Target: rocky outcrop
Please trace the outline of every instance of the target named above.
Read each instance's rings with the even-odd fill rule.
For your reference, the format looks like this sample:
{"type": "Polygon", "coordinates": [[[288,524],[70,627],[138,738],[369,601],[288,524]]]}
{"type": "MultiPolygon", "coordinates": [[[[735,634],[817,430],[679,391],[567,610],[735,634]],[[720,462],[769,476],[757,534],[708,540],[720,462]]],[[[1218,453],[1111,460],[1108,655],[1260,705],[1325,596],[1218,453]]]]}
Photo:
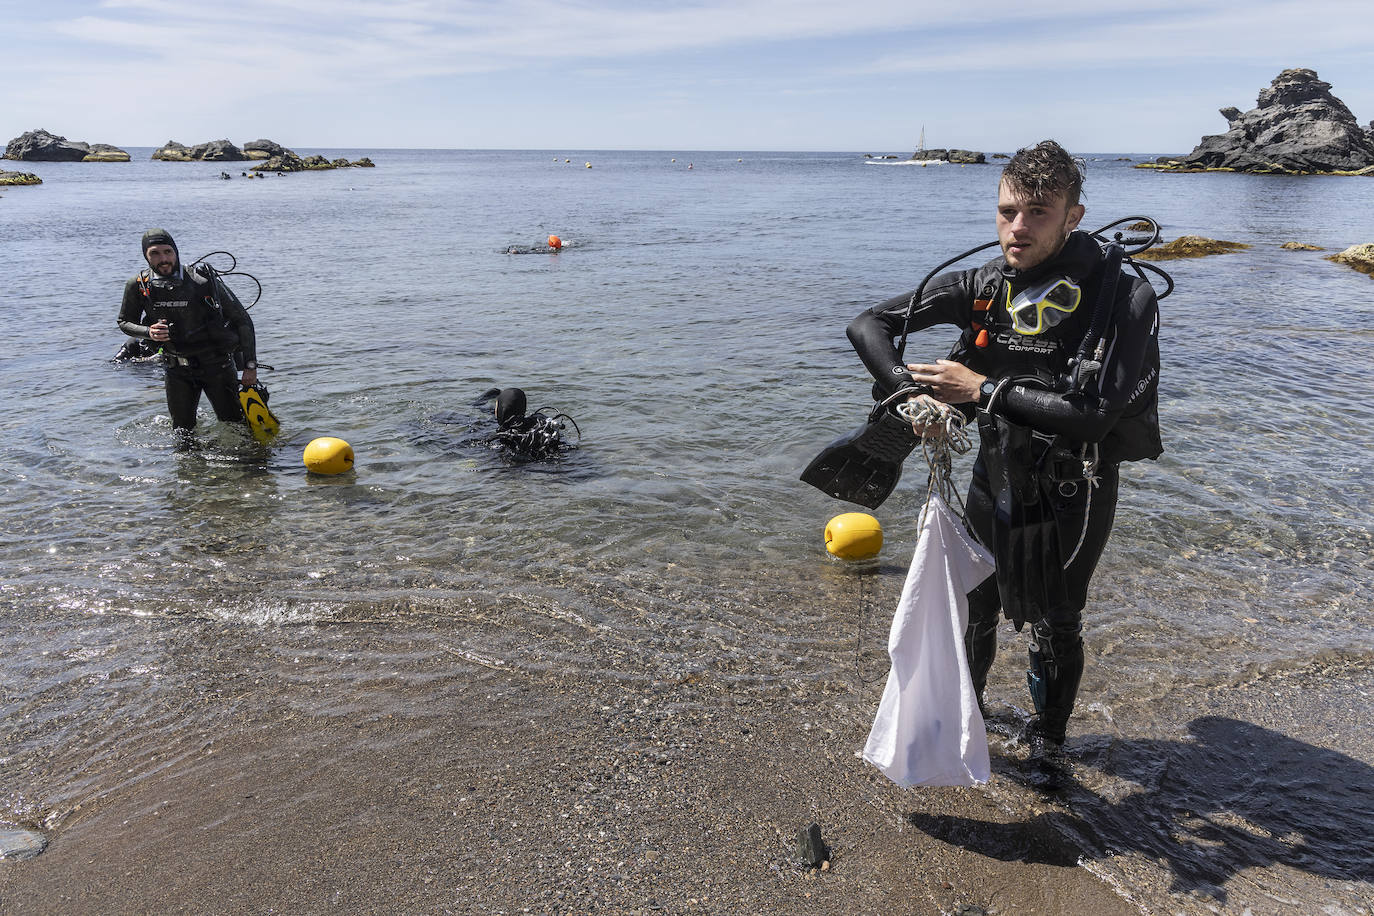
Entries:
{"type": "Polygon", "coordinates": [[[106,144],[89,144],[83,141],[70,141],[63,137],[54,135],[42,128],[25,133],[8,142],[3,158],[22,161],[93,161],[108,162],[113,161],[128,162],[130,157],[128,153],[116,147],[106,144]]]}
{"type": "Polygon", "coordinates": [[[1163,158],[1147,167],[1186,171],[1217,170],[1281,174],[1354,173],[1374,167],[1374,132],[1361,127],[1345,104],[1330,93],[1331,85],[1319,79],[1314,71],[1300,68],[1282,71],[1258,96],[1257,107],[1243,114],[1233,106],[1219,110],[1228,123],[1227,133],[1204,137],[1192,153],[1182,158],[1163,158]]]}
{"type": "Polygon", "coordinates": [[[89,153],[83,158],[83,162],[130,162],[130,155],[126,151],[107,144],[91,144],[89,153]]]}
{"type": "Polygon", "coordinates": [[[22,172],[15,172],[0,170],[0,186],[36,185],[42,183],[42,179],[32,173],[22,172]]]}
{"type": "Polygon", "coordinates": [[[280,156],[290,152],[289,150],[274,141],[263,139],[259,139],[244,144],[242,150],[246,158],[253,160],[268,160],[275,156],[280,156]]]}
{"type": "Polygon", "coordinates": [[[1328,256],[1328,260],[1346,265],[1367,274],[1374,275],[1374,244],[1362,244],[1352,246],[1337,254],[1328,256]]]}
{"type": "Polygon", "coordinates": [[[1252,247],[1247,244],[1222,240],[1217,240],[1199,236],[1186,235],[1175,239],[1166,244],[1132,255],[1134,259],[1152,261],[1202,257],[1215,254],[1228,253],[1252,247]]]}
{"type": "Polygon", "coordinates": [[[273,156],[266,161],[254,166],[250,170],[256,172],[278,172],[282,173],[354,167],[376,167],[374,163],[367,157],[351,162],[343,157],[331,161],[320,155],[313,155],[302,158],[290,150],[284,150],[281,154],[273,156]]]}
{"type": "Polygon", "coordinates": [[[198,144],[193,147],[187,147],[175,141],[170,140],[153,152],[151,159],[166,161],[209,161],[216,162],[247,161],[250,157],[228,140],[225,139],[198,144]]]}
{"type": "Polygon", "coordinates": [[[941,161],[959,164],[982,164],[986,163],[985,153],[959,149],[928,149],[916,151],[910,158],[914,161],[941,161]]]}

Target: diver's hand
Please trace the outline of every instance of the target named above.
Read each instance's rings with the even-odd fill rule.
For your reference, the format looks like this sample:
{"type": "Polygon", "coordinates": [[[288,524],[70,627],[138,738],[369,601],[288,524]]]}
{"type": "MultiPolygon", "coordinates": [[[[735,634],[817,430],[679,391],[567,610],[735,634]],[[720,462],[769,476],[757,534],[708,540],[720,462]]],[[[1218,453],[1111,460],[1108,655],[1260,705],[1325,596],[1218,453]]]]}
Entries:
{"type": "Polygon", "coordinates": [[[936,399],[946,404],[958,404],[976,402],[979,396],[979,387],[986,377],[957,362],[940,358],[935,364],[908,364],[907,368],[915,381],[929,386],[936,399]]]}
{"type": "Polygon", "coordinates": [[[933,418],[925,422],[912,421],[913,432],[922,438],[937,439],[943,435],[945,430],[945,420],[948,414],[953,409],[929,396],[923,393],[909,398],[907,402],[925,410],[933,418]]]}
{"type": "Polygon", "coordinates": [[[257,373],[256,369],[252,369],[243,371],[240,384],[243,389],[247,389],[256,385],[257,379],[257,373]]]}
{"type": "Polygon", "coordinates": [[[170,338],[170,326],[164,318],[154,324],[149,326],[149,335],[150,339],[156,342],[167,342],[170,338]]]}

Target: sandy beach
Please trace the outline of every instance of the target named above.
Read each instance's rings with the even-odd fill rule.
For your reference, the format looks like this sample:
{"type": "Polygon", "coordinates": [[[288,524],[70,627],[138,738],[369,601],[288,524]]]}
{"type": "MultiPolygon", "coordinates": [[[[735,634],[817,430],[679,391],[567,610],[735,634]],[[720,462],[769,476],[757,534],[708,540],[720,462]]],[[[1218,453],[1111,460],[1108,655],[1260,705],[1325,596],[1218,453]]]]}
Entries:
{"type": "MultiPolygon", "coordinates": [[[[443,694],[445,706],[352,721],[326,714],[249,720],[144,763],[146,772],[71,813],[38,858],[0,864],[0,903],[10,913],[524,913],[916,913],[988,912],[1125,914],[1138,911],[1097,877],[1074,865],[1079,852],[1032,810],[1027,828],[979,789],[901,791],[855,756],[869,723],[854,714],[855,694],[840,687],[807,693],[781,688],[773,699],[737,696],[703,678],[656,685],[649,691],[568,677],[497,673],[472,684],[471,666],[436,650],[432,677],[453,680],[448,689],[398,690],[397,705],[443,694]],[[945,841],[932,826],[956,817],[995,822],[1003,859],[945,841]],[[815,821],[832,851],[826,871],[806,870],[799,861],[795,834],[815,821]]],[[[231,701],[250,709],[284,708],[279,698],[236,692],[231,701]]],[[[91,774],[116,784],[121,772],[91,774]]],[[[273,692],[265,680],[249,690],[273,692]]]]}
{"type": "MultiPolygon", "coordinates": [[[[994,780],[988,788],[900,790],[858,758],[879,684],[780,685],[774,696],[733,692],[708,673],[645,689],[567,675],[488,670],[481,678],[436,635],[414,634],[430,672],[423,688],[396,681],[380,687],[387,700],[367,715],[331,707],[327,690],[295,700],[279,695],[280,682],[254,673],[203,700],[227,708],[281,712],[240,716],[222,731],[197,735],[137,762],[93,756],[88,778],[102,788],[55,827],[49,849],[33,859],[0,863],[0,902],[9,913],[748,913],[883,914],[1283,912],[1233,873],[1185,874],[1194,837],[1179,835],[1174,876],[1149,851],[1113,850],[1118,817],[1180,820],[1179,806],[1217,763],[1202,750],[1139,808],[1081,793],[1052,798],[1018,783],[1020,745],[993,740],[994,780]],[[806,869],[798,858],[797,832],[814,821],[832,852],[825,870],[806,869]]],[[[1315,733],[1330,716],[1350,717],[1370,678],[1360,664],[1252,679],[1227,691],[1186,695],[1176,712],[1231,713],[1230,728],[1255,731],[1268,709],[1294,731],[1293,714],[1305,715],[1315,733]]],[[[1360,879],[1358,805],[1349,812],[1314,811],[1335,839],[1310,835],[1288,845],[1328,859],[1330,877],[1360,879]]],[[[1364,763],[1286,739],[1299,757],[1274,756],[1279,784],[1333,762],[1358,798],[1373,782],[1364,763]]],[[[1084,774],[1136,753],[1130,739],[1109,745],[1081,736],[1070,742],[1084,774]]],[[[1237,805],[1227,835],[1209,841],[1236,848],[1264,831],[1264,814],[1237,805]]],[[[1103,726],[1101,710],[1088,707],[1075,731],[1084,736],[1103,726]]],[[[1328,734],[1326,740],[1356,748],[1359,728],[1328,734]]],[[[1270,872],[1284,865],[1271,849],[1250,865],[1270,872]]],[[[996,690],[1015,702],[1015,691],[1004,676],[996,690]]],[[[1281,804],[1261,791],[1256,808],[1281,804]]]]}

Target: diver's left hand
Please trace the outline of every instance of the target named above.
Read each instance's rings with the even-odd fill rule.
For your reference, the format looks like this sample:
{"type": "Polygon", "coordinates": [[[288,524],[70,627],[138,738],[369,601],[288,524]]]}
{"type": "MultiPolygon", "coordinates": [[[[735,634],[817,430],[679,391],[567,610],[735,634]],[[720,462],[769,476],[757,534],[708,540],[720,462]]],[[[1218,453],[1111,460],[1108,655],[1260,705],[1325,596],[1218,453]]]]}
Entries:
{"type": "MultiPolygon", "coordinates": [[[[940,439],[944,434],[945,428],[944,421],[952,408],[936,400],[926,393],[908,399],[908,404],[914,404],[917,412],[930,407],[938,419],[931,419],[924,422],[912,421],[913,432],[918,436],[924,439],[940,439]]],[[[916,414],[903,413],[909,419],[916,414]]]]}
{"type": "Polygon", "coordinates": [[[255,370],[245,370],[242,375],[240,384],[243,389],[251,388],[257,383],[257,371],[255,370]]]}
{"type": "Polygon", "coordinates": [[[978,401],[979,387],[986,377],[960,363],[940,358],[935,364],[906,364],[914,381],[929,386],[936,399],[944,403],[953,405],[978,401]]]}

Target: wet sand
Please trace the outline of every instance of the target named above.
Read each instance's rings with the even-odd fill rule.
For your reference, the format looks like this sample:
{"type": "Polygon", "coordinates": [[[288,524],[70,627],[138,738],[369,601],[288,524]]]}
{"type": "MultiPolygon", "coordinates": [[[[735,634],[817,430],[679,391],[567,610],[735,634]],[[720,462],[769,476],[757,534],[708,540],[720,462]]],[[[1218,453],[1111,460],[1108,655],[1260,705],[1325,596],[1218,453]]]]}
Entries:
{"type": "MultiPolygon", "coordinates": [[[[148,773],[95,797],[57,824],[46,852],[32,860],[0,863],[0,909],[7,913],[588,913],[716,913],[917,914],[962,912],[1127,914],[1141,911],[1077,862],[1077,851],[1040,808],[1010,815],[983,789],[901,791],[854,755],[867,733],[871,703],[839,685],[808,690],[781,686],[774,696],[744,695],[696,676],[677,683],[628,686],[565,675],[502,671],[474,679],[471,666],[436,652],[434,677],[452,681],[456,690],[416,689],[407,714],[364,717],[303,713],[282,703],[267,681],[235,697],[237,708],[264,711],[148,765],[148,773]],[[832,850],[829,869],[812,871],[800,865],[795,834],[814,821],[832,850]],[[963,818],[986,823],[974,852],[950,833],[963,818]]],[[[998,759],[994,781],[1008,778],[1009,760],[998,759]]],[[[116,767],[95,782],[118,783],[116,767]]]]}

